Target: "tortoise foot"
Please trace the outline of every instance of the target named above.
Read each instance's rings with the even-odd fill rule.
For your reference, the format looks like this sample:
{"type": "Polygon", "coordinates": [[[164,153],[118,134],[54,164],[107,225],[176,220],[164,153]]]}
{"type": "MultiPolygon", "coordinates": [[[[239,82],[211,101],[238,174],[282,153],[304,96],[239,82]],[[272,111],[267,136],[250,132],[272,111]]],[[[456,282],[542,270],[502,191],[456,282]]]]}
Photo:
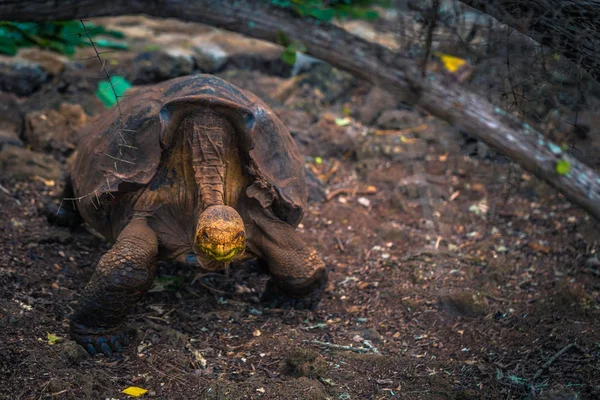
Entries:
{"type": "Polygon", "coordinates": [[[127,332],[124,327],[110,328],[92,328],[79,324],[73,323],[71,326],[71,338],[83,347],[90,355],[103,354],[110,358],[116,358],[114,353],[121,353],[124,347],[129,344],[129,340],[127,332]]]}
{"type": "Polygon", "coordinates": [[[283,289],[272,280],[267,283],[266,289],[261,298],[261,302],[268,308],[294,309],[299,310],[315,310],[317,307],[322,297],[326,284],[325,280],[316,286],[301,294],[294,295],[292,291],[283,289]]]}
{"type": "Polygon", "coordinates": [[[59,205],[54,202],[48,202],[44,207],[43,211],[46,216],[48,222],[53,225],[65,227],[69,227],[73,228],[81,224],[82,220],[79,214],[75,211],[68,208],[64,205],[59,205]]]}

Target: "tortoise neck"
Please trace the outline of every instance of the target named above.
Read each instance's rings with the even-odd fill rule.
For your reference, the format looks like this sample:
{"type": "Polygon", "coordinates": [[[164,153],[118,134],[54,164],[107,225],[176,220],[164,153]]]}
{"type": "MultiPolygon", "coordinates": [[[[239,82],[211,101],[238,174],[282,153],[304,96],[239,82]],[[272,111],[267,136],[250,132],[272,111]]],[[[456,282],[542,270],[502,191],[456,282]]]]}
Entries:
{"type": "Polygon", "coordinates": [[[202,209],[215,205],[224,205],[225,177],[226,170],[225,155],[225,135],[233,134],[233,128],[224,116],[209,111],[191,114],[182,121],[182,127],[189,136],[192,150],[192,163],[195,180],[202,203],[202,209]]]}

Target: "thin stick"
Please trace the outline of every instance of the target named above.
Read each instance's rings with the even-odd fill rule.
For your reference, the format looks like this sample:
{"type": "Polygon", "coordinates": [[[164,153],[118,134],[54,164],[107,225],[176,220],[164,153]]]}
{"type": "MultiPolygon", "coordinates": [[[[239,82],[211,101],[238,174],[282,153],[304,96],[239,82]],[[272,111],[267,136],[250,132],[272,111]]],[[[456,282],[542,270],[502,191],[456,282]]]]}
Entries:
{"type": "Polygon", "coordinates": [[[338,236],[336,236],[335,239],[338,245],[339,249],[341,253],[344,253],[345,249],[343,245],[343,244],[338,236]]]}
{"type": "Polygon", "coordinates": [[[333,349],[350,351],[358,353],[370,353],[368,352],[378,353],[377,349],[375,349],[369,344],[372,347],[359,347],[347,346],[339,345],[327,342],[324,342],[316,340],[305,340],[302,342],[319,345],[324,347],[333,349]]]}
{"type": "Polygon", "coordinates": [[[344,187],[336,189],[330,192],[326,197],[326,201],[329,201],[338,195],[343,194],[350,194],[354,195],[359,194],[373,194],[377,193],[377,188],[370,186],[366,187],[368,188],[362,189],[355,187],[344,187]]]}
{"type": "Polygon", "coordinates": [[[532,380],[533,381],[539,378],[543,372],[543,371],[547,369],[565,353],[572,348],[577,348],[580,352],[585,353],[585,350],[579,346],[575,343],[571,343],[559,351],[553,356],[545,363],[543,364],[541,368],[537,370],[532,380]]]}

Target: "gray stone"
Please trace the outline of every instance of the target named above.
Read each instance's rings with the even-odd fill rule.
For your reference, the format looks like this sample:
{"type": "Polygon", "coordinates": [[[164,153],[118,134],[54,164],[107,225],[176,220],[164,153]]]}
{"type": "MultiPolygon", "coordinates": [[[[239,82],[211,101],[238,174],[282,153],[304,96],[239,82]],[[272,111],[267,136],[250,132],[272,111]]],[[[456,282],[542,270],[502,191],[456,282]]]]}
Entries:
{"type": "Polygon", "coordinates": [[[77,130],[87,123],[88,118],[82,106],[77,104],[62,103],[58,110],[54,110],[32,111],[26,114],[25,121],[24,138],[33,150],[38,151],[44,151],[53,148],[64,148],[75,142],[75,137],[77,130]]]}
{"type": "Polygon", "coordinates": [[[229,57],[228,53],[219,45],[214,43],[207,42],[198,45],[194,47],[196,64],[202,72],[209,73],[214,73],[220,71],[228,61],[229,57]]]}
{"type": "Polygon", "coordinates": [[[0,58],[0,91],[12,93],[22,97],[30,95],[38,90],[44,83],[48,81],[49,75],[39,64],[17,58],[2,56],[0,58]]]}
{"type": "Polygon", "coordinates": [[[75,342],[71,340],[65,340],[64,342],[57,345],[59,348],[59,354],[62,359],[70,363],[74,364],[78,364],[83,361],[90,357],[86,350],[81,346],[75,342]]]}
{"type": "Polygon", "coordinates": [[[5,145],[0,152],[0,174],[3,178],[26,179],[37,176],[47,179],[55,180],[60,178],[61,174],[60,164],[51,156],[26,149],[10,145],[5,145]]]}
{"type": "Polygon", "coordinates": [[[158,83],[163,81],[181,76],[192,74],[195,67],[194,59],[190,56],[171,52],[158,50],[159,51],[151,51],[142,53],[133,59],[133,71],[130,79],[134,85],[140,85],[158,83]]]}

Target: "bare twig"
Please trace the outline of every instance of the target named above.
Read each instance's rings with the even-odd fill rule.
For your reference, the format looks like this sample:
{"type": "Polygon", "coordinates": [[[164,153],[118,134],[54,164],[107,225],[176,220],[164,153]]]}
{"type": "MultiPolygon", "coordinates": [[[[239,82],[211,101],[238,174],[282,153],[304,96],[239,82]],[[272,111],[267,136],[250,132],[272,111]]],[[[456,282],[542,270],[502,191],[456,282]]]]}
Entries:
{"type": "Polygon", "coordinates": [[[339,345],[327,342],[324,342],[316,340],[305,340],[302,342],[319,345],[323,347],[339,350],[343,350],[350,351],[358,353],[368,353],[370,352],[375,353],[379,353],[378,351],[369,341],[365,340],[363,342],[366,347],[358,347],[339,345]],[[365,343],[365,342],[369,342],[370,343],[365,343]]]}
{"type": "Polygon", "coordinates": [[[544,370],[546,370],[564,354],[571,349],[574,348],[583,353],[585,353],[585,350],[575,343],[571,343],[559,351],[553,356],[545,363],[543,364],[541,368],[537,370],[537,371],[532,379],[533,382],[540,377],[544,370]]]}
{"type": "Polygon", "coordinates": [[[338,245],[339,250],[343,253],[345,250],[344,246],[342,242],[338,236],[335,236],[335,239],[338,245]]]}
{"type": "Polygon", "coordinates": [[[422,76],[425,77],[427,72],[427,64],[430,56],[434,31],[437,23],[438,15],[439,4],[439,0],[433,0],[432,8],[430,12],[431,17],[428,22],[428,27],[425,47],[426,51],[422,64],[422,76]]]}
{"type": "Polygon", "coordinates": [[[374,186],[369,186],[363,189],[356,187],[344,187],[333,190],[326,195],[326,201],[329,201],[335,197],[341,194],[350,194],[354,195],[359,194],[374,194],[378,191],[374,186]]]}

